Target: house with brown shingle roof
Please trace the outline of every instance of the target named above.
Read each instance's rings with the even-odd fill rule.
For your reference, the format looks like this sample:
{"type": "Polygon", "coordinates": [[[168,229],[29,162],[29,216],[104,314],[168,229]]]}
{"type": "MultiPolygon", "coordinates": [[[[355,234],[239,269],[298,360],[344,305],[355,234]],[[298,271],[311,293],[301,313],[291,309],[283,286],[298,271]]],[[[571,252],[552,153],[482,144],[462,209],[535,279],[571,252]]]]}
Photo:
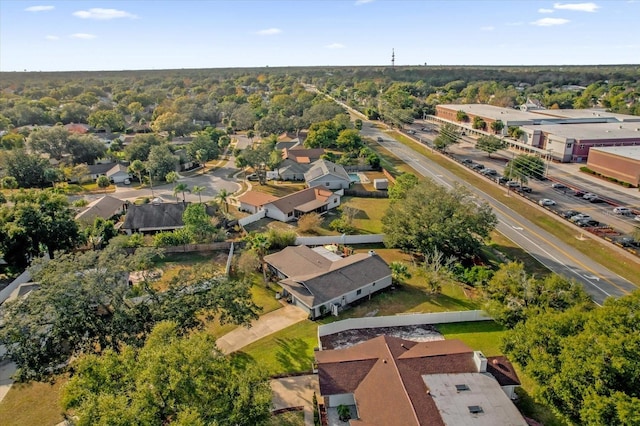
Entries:
{"type": "Polygon", "coordinates": [[[319,160],[321,156],[325,154],[325,150],[322,148],[317,148],[309,149],[297,147],[296,148],[288,149],[286,148],[282,150],[282,156],[283,160],[289,159],[297,163],[302,164],[309,164],[319,160]]]}
{"type": "Polygon", "coordinates": [[[390,268],[382,258],[373,252],[355,254],[344,258],[321,249],[312,249],[306,246],[290,246],[277,253],[269,255],[264,258],[272,274],[280,279],[279,283],[283,289],[283,294],[293,304],[307,311],[313,320],[330,312],[335,313],[347,305],[392,285],[390,268]]]}
{"type": "Polygon", "coordinates": [[[340,205],[341,196],[330,191],[320,188],[309,188],[293,193],[269,202],[263,205],[267,217],[284,222],[292,221],[307,213],[315,212],[321,214],[340,205]]]}
{"type": "Polygon", "coordinates": [[[479,351],[474,351],[460,340],[447,340],[419,342],[383,335],[344,349],[324,350],[315,352],[321,394],[329,419],[338,417],[335,413],[339,405],[345,405],[351,408],[352,418],[348,424],[355,426],[382,426],[397,425],[408,426],[511,425],[526,426],[527,423],[510,399],[512,390],[519,382],[512,366],[503,357],[487,358],[479,351]]]}

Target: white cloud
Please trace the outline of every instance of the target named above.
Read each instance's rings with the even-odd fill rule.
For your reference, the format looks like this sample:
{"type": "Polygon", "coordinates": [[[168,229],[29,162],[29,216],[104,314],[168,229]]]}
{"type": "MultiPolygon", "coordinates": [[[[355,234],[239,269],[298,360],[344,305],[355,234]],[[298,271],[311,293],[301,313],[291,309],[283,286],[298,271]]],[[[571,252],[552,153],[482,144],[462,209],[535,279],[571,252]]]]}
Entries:
{"type": "Polygon", "coordinates": [[[549,14],[554,12],[554,10],[552,9],[540,8],[539,10],[538,8],[538,13],[549,14]]]}
{"type": "Polygon", "coordinates": [[[45,39],[50,40],[59,40],[59,37],[54,35],[47,35],[46,34],[45,39]]]}
{"type": "Polygon", "coordinates": [[[282,30],[278,28],[270,28],[262,30],[256,32],[256,34],[265,36],[274,35],[282,33],[282,30]]]}
{"type": "Polygon", "coordinates": [[[85,33],[76,33],[71,35],[70,36],[70,37],[79,39],[83,39],[88,40],[96,38],[96,35],[85,33]]]}
{"type": "Polygon", "coordinates": [[[36,12],[49,11],[54,9],[56,7],[52,6],[41,5],[37,6],[33,6],[25,8],[24,10],[28,12],[36,12]]]}
{"type": "Polygon", "coordinates": [[[341,49],[346,47],[346,46],[340,43],[334,43],[327,45],[324,47],[331,49],[341,49]]]}
{"type": "Polygon", "coordinates": [[[553,26],[562,25],[570,22],[569,20],[562,18],[543,18],[530,23],[533,25],[540,26],[553,26]]]}
{"type": "Polygon", "coordinates": [[[73,12],[73,16],[84,19],[108,20],[122,18],[127,18],[134,19],[138,16],[122,10],[112,9],[96,8],[92,8],[87,10],[81,10],[73,12]]]}
{"type": "Polygon", "coordinates": [[[355,3],[356,6],[358,6],[369,3],[373,2],[375,0],[356,0],[355,3]]]}
{"type": "Polygon", "coordinates": [[[492,31],[496,28],[493,26],[484,26],[479,28],[481,29],[479,30],[486,31],[492,31]]]}
{"type": "Polygon", "coordinates": [[[554,3],[554,9],[563,10],[579,11],[586,12],[595,12],[600,7],[594,3],[591,2],[587,3],[554,3]]]}

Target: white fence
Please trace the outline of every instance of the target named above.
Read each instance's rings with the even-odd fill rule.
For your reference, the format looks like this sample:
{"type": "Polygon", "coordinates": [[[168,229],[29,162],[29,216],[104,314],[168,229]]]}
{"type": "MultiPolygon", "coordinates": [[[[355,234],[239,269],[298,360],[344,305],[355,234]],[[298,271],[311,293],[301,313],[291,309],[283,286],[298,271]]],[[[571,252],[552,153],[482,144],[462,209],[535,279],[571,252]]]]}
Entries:
{"type": "Polygon", "coordinates": [[[348,319],[318,326],[318,338],[325,336],[347,330],[356,329],[415,325],[481,321],[493,320],[487,313],[481,310],[471,310],[469,311],[461,311],[430,313],[423,313],[403,314],[392,316],[369,317],[348,319]]]}
{"type": "Polygon", "coordinates": [[[342,235],[330,236],[308,237],[297,237],[295,243],[297,245],[302,245],[315,246],[333,244],[363,244],[382,243],[384,238],[384,234],[370,234],[366,235],[342,235]]]}
{"type": "Polygon", "coordinates": [[[263,210],[260,211],[252,215],[242,218],[238,220],[238,224],[242,226],[245,226],[249,224],[257,221],[265,217],[267,213],[263,210]]]}

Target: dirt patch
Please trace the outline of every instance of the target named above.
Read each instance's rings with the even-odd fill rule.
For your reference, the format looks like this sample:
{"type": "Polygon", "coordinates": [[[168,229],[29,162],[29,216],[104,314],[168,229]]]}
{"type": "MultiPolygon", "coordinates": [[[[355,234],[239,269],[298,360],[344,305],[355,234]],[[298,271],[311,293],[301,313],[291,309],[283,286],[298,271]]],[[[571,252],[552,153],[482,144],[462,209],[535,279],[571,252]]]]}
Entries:
{"type": "Polygon", "coordinates": [[[327,350],[334,349],[343,349],[376,337],[383,335],[387,335],[411,341],[419,342],[444,340],[444,337],[431,325],[415,325],[411,326],[400,326],[358,329],[347,330],[329,335],[320,337],[323,349],[327,350]]]}

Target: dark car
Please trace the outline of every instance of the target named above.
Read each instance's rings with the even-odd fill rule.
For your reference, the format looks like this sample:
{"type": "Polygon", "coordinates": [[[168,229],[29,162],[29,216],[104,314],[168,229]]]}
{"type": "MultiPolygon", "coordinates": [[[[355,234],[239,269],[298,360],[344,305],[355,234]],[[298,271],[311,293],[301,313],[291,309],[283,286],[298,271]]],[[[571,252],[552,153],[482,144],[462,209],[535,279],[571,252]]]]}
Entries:
{"type": "Polygon", "coordinates": [[[527,193],[531,193],[532,192],[532,188],[527,186],[519,186],[521,187],[516,187],[515,190],[518,191],[527,193]]]}
{"type": "Polygon", "coordinates": [[[594,203],[601,203],[605,202],[604,200],[598,197],[594,197],[590,199],[589,198],[589,202],[594,203]]]}
{"type": "Polygon", "coordinates": [[[462,162],[460,163],[465,164],[469,164],[467,165],[473,164],[473,161],[470,159],[464,159],[460,161],[462,162]]]}
{"type": "Polygon", "coordinates": [[[568,189],[566,185],[559,183],[553,183],[552,186],[552,188],[556,189],[560,189],[564,190],[568,189]]]}
{"type": "Polygon", "coordinates": [[[485,168],[485,166],[483,164],[475,163],[470,167],[473,169],[477,170],[481,170],[485,168]]]}
{"type": "Polygon", "coordinates": [[[496,182],[502,185],[506,184],[510,179],[503,176],[499,176],[497,177],[496,178],[496,182]]]}
{"type": "Polygon", "coordinates": [[[581,197],[585,195],[585,192],[583,191],[577,190],[576,189],[573,193],[574,196],[581,197]]]}
{"type": "Polygon", "coordinates": [[[561,213],[561,216],[567,219],[568,219],[580,213],[580,212],[573,210],[568,210],[561,213]]]}
{"type": "Polygon", "coordinates": [[[600,225],[600,222],[591,219],[589,220],[580,220],[575,222],[578,226],[583,227],[595,227],[600,225]]]}

